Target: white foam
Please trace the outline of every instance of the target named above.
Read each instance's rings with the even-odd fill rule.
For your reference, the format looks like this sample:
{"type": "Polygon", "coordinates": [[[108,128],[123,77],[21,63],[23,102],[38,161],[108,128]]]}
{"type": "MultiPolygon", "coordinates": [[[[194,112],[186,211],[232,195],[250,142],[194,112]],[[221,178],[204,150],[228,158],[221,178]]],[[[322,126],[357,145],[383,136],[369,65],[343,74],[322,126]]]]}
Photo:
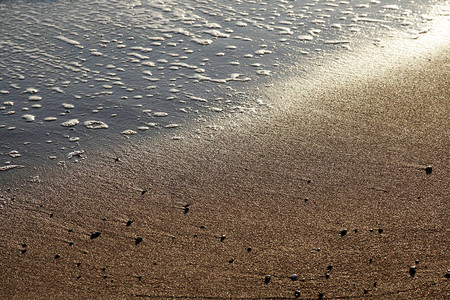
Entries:
{"type": "Polygon", "coordinates": [[[108,127],[109,126],[105,123],[101,121],[95,120],[89,120],[84,122],[85,127],[91,129],[107,129],[108,127]]]}
{"type": "Polygon", "coordinates": [[[79,124],[79,120],[77,119],[71,119],[65,122],[61,123],[61,126],[66,127],[71,127],[75,126],[79,124]]]}
{"type": "Polygon", "coordinates": [[[30,114],[25,114],[21,117],[24,119],[28,122],[33,122],[35,120],[35,116],[30,114]]]}

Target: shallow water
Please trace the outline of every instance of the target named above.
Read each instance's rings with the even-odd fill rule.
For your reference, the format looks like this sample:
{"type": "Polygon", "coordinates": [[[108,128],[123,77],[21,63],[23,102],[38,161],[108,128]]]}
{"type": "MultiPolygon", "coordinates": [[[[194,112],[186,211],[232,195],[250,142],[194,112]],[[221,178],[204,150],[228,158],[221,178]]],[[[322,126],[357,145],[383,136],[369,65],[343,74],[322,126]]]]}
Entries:
{"type": "Polygon", "coordinates": [[[328,54],[339,55],[354,48],[359,42],[368,40],[381,47],[391,37],[399,35],[415,38],[426,32],[432,18],[428,15],[434,5],[442,5],[442,1],[424,1],[417,3],[394,1],[291,1],[199,0],[81,1],[0,1],[0,129],[0,172],[47,162],[53,164],[84,158],[85,152],[93,144],[109,146],[118,141],[166,134],[168,138],[182,138],[182,130],[195,122],[213,124],[216,119],[237,116],[242,113],[255,114],[266,108],[253,90],[255,86],[270,82],[271,78],[284,75],[292,64],[307,64],[328,54]]]}

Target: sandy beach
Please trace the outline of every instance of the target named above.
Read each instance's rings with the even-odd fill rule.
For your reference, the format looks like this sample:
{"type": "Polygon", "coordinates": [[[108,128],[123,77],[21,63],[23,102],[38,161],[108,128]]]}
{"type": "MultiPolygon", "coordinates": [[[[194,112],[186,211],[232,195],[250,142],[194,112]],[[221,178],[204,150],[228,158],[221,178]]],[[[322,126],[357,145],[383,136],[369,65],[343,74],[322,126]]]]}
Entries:
{"type": "Polygon", "coordinates": [[[85,162],[58,169],[30,171],[26,181],[2,187],[1,196],[6,204],[1,211],[0,250],[0,298],[5,299],[121,299],[125,298],[272,299],[286,298],[315,299],[373,298],[378,299],[448,299],[450,295],[450,280],[444,276],[450,268],[449,135],[449,104],[450,52],[448,34],[433,44],[426,41],[409,41],[405,48],[374,47],[365,58],[347,56],[328,65],[315,66],[310,79],[290,77],[260,91],[263,100],[274,108],[269,113],[237,122],[222,120],[224,130],[202,129],[203,134],[187,133],[182,140],[155,139],[119,146],[113,151],[97,149],[85,162]]]}

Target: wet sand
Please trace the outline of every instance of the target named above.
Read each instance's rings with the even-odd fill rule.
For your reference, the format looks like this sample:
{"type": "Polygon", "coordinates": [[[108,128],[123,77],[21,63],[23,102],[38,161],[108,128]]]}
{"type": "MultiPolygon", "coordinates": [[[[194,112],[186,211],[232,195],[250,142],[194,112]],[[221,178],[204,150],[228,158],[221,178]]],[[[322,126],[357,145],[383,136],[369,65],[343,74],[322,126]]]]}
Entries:
{"type": "MultiPolygon", "coordinates": [[[[225,130],[202,129],[204,134],[185,135],[183,140],[156,140],[119,146],[113,151],[100,151],[85,162],[54,170],[8,191],[2,188],[2,197],[7,202],[1,213],[1,252],[0,293],[2,298],[282,298],[294,298],[297,289],[301,299],[346,298],[446,299],[450,297],[450,280],[444,276],[450,267],[450,208],[448,182],[450,50],[440,44],[414,54],[393,56],[391,50],[377,49],[381,56],[368,66],[361,60],[343,59],[332,66],[317,67],[317,73],[310,80],[290,78],[272,88],[260,89],[264,99],[275,106],[271,112],[242,122],[222,121],[225,130]]],[[[42,170],[30,171],[30,178],[42,170]]]]}

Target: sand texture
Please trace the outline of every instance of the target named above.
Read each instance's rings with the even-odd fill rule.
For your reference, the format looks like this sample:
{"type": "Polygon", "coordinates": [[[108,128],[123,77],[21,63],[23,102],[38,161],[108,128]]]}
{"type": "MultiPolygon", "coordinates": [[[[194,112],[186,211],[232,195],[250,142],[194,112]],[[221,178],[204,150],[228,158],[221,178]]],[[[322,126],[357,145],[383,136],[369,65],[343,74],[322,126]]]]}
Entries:
{"type": "Polygon", "coordinates": [[[380,70],[375,60],[371,71],[329,68],[327,73],[303,85],[301,80],[288,79],[271,88],[262,89],[261,93],[269,103],[278,103],[270,113],[251,118],[237,126],[179,140],[164,139],[121,146],[114,151],[100,151],[100,156],[82,163],[40,174],[40,178],[1,193],[6,206],[0,211],[0,299],[57,298],[63,299],[88,298],[185,298],[232,299],[294,298],[296,289],[300,299],[339,299],[356,298],[387,299],[450,299],[450,279],[444,277],[450,266],[449,136],[450,64],[450,47],[436,47],[432,50],[403,58],[402,62],[383,64],[380,70]],[[297,281],[289,277],[297,273],[297,281]]]}

